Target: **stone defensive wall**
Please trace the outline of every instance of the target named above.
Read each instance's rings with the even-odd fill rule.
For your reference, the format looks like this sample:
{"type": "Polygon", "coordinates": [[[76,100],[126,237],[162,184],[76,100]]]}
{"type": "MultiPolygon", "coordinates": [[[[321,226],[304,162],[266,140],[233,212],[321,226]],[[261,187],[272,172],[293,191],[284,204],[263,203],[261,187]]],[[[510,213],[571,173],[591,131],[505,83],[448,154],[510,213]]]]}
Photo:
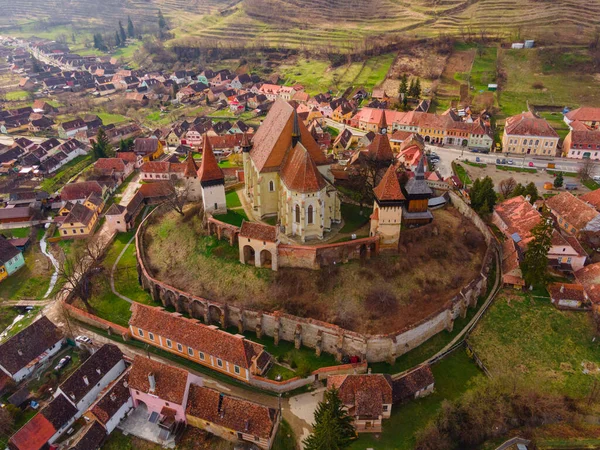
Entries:
{"type": "MultiPolygon", "coordinates": [[[[450,192],[451,204],[466,217],[470,219],[484,236],[487,246],[480,273],[440,309],[418,322],[389,334],[374,335],[357,333],[326,322],[292,315],[278,311],[272,312],[261,311],[225,304],[216,299],[206,299],[178,289],[152,277],[148,272],[144,249],[143,235],[148,223],[160,214],[161,207],[156,209],[144,219],[136,234],[136,247],[139,283],[152,295],[154,300],[208,324],[218,325],[222,328],[237,327],[240,333],[244,331],[254,331],[259,338],[265,335],[272,337],[277,345],[280,339],[293,342],[297,348],[304,346],[315,349],[317,356],[322,352],[332,353],[340,362],[344,355],[356,355],[361,357],[362,361],[375,362],[387,361],[393,363],[397,357],[413,349],[443,330],[451,331],[456,318],[465,316],[469,307],[475,307],[480,295],[485,295],[488,284],[488,277],[498,245],[490,230],[474,211],[457,194],[450,192]]],[[[377,250],[372,238],[347,243],[318,246],[314,248],[307,246],[294,246],[293,250],[282,246],[283,258],[295,267],[311,267],[322,262],[318,259],[339,258],[342,251],[349,258],[362,252],[377,250]]],[[[233,229],[227,228],[229,232],[226,238],[233,242],[236,237],[233,229]]],[[[220,225],[211,219],[212,226],[216,228],[220,225]]]]}

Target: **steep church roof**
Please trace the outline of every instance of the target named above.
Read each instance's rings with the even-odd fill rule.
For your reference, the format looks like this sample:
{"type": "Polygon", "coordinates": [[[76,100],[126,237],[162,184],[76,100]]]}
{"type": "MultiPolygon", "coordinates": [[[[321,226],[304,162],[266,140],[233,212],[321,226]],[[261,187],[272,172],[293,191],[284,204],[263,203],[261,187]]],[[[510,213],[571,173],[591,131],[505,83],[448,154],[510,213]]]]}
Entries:
{"type": "Polygon", "coordinates": [[[293,149],[289,152],[287,157],[280,172],[281,179],[285,186],[290,190],[303,193],[319,191],[324,188],[326,184],[315,163],[302,142],[298,142],[293,149]]]}
{"type": "Polygon", "coordinates": [[[188,155],[185,162],[184,176],[187,178],[196,178],[198,175],[198,167],[194,160],[194,159],[191,152],[188,152],[188,155]]]}
{"type": "Polygon", "coordinates": [[[424,165],[425,163],[425,155],[423,154],[415,172],[415,176],[409,180],[406,184],[405,188],[407,193],[409,197],[414,196],[422,196],[427,195],[431,196],[433,192],[427,183],[425,179],[425,169],[424,165]]]}
{"type": "Polygon", "coordinates": [[[397,175],[396,174],[396,169],[394,165],[390,165],[386,172],[377,186],[375,187],[373,191],[378,201],[383,202],[397,201],[406,200],[401,190],[397,175]]]}
{"type": "Polygon", "coordinates": [[[372,142],[367,146],[366,150],[368,158],[372,160],[379,161],[391,161],[394,159],[394,155],[387,134],[377,134],[374,138],[372,142]]]}
{"type": "MultiPolygon", "coordinates": [[[[295,109],[288,103],[281,99],[277,99],[271,108],[265,120],[256,133],[253,139],[253,147],[250,152],[250,156],[255,166],[259,172],[273,171],[280,169],[292,147],[293,143],[295,109]]],[[[302,121],[298,121],[297,125],[303,145],[313,161],[318,165],[327,163],[325,156],[316,142],[302,121]]]]}
{"type": "Polygon", "coordinates": [[[203,155],[200,168],[199,167],[198,173],[201,183],[207,183],[211,184],[217,182],[224,182],[224,175],[214,155],[208,136],[205,133],[203,140],[203,155]]]}

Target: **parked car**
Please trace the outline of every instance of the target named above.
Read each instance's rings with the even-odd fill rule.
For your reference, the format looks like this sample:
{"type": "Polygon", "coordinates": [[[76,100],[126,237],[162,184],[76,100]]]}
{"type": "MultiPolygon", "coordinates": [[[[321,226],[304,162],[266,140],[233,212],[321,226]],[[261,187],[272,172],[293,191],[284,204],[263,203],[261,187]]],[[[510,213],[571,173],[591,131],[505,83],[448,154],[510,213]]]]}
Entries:
{"type": "Polygon", "coordinates": [[[533,162],[530,162],[528,163],[529,167],[535,167],[533,162]]]}
{"type": "Polygon", "coordinates": [[[70,355],[64,356],[66,357],[61,358],[59,362],[54,368],[55,371],[58,371],[64,368],[71,360],[72,359],[70,355]]]}
{"type": "Polygon", "coordinates": [[[481,158],[480,157],[476,157],[476,162],[479,163],[481,162],[481,158]]]}
{"type": "Polygon", "coordinates": [[[578,188],[578,187],[577,183],[566,183],[565,185],[565,189],[568,190],[577,190],[578,188]]]}
{"type": "Polygon", "coordinates": [[[470,151],[473,153],[479,153],[479,150],[477,149],[471,149],[470,151]]]}
{"type": "Polygon", "coordinates": [[[86,336],[80,335],[81,336],[77,336],[75,340],[78,342],[82,343],[89,344],[92,342],[90,338],[86,336]]]}
{"type": "Polygon", "coordinates": [[[596,182],[600,182],[600,175],[596,175],[598,176],[593,176],[593,180],[596,182]]]}
{"type": "Polygon", "coordinates": [[[503,158],[502,159],[498,158],[497,160],[496,158],[496,164],[506,164],[507,162],[507,160],[503,158]]]}
{"type": "Polygon", "coordinates": [[[512,159],[508,159],[507,162],[508,165],[513,165],[515,164],[513,160],[512,159]]]}

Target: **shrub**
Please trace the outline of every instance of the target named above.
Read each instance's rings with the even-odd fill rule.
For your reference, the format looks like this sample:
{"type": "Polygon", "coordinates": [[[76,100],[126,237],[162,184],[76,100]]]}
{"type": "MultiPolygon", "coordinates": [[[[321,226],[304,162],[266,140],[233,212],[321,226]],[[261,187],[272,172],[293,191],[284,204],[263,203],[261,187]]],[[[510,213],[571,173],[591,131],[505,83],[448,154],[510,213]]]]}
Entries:
{"type": "Polygon", "coordinates": [[[310,367],[306,362],[302,361],[299,365],[297,370],[296,371],[296,375],[301,378],[303,378],[308,377],[311,373],[312,371],[310,367]]]}
{"type": "Polygon", "coordinates": [[[537,81],[532,84],[532,87],[535,89],[541,90],[545,88],[544,83],[540,81],[537,81]]]}
{"type": "Polygon", "coordinates": [[[391,287],[383,285],[384,286],[376,286],[372,288],[367,295],[365,303],[366,303],[366,309],[371,312],[371,315],[376,317],[396,312],[398,307],[398,303],[396,295],[391,291],[391,287]]]}

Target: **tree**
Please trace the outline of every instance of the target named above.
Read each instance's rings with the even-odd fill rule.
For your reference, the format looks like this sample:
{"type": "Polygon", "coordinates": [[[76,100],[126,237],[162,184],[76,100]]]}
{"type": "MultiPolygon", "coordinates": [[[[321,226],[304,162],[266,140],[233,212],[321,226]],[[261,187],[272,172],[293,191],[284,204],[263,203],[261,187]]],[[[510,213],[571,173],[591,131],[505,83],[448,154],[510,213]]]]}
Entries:
{"type": "Polygon", "coordinates": [[[126,44],[127,35],[125,30],[123,26],[121,21],[118,22],[120,39],[120,40],[123,46],[124,45],[126,44]]]}
{"type": "Polygon", "coordinates": [[[584,158],[582,164],[579,169],[578,171],[578,175],[581,181],[586,181],[590,179],[591,179],[594,169],[594,164],[590,158],[584,158]]]}
{"type": "Polygon", "coordinates": [[[314,415],[314,421],[315,425],[312,434],[307,437],[304,442],[304,448],[307,450],[339,450],[348,447],[355,434],[355,430],[352,417],[349,416],[340,399],[337,388],[330,388],[324,394],[324,399],[318,405],[314,415]]]}
{"type": "Polygon", "coordinates": [[[405,96],[406,96],[408,89],[408,85],[407,78],[406,74],[403,74],[400,81],[399,91],[401,94],[405,94],[405,96]]]}
{"type": "Polygon", "coordinates": [[[548,252],[551,246],[553,227],[553,222],[545,211],[539,224],[534,227],[531,232],[533,238],[530,242],[525,253],[523,264],[523,272],[525,281],[530,285],[544,285],[547,280],[548,252]]]}
{"type": "Polygon", "coordinates": [[[158,13],[158,23],[159,29],[161,32],[168,29],[168,26],[166,20],[163,15],[161,10],[159,8],[158,13]]]}
{"type": "Polygon", "coordinates": [[[407,92],[407,95],[412,98],[414,93],[415,88],[415,84],[414,79],[411,79],[410,82],[407,92]]]}
{"type": "Polygon", "coordinates": [[[6,408],[0,408],[0,434],[7,436],[10,436],[14,432],[13,427],[14,423],[14,419],[10,413],[6,408]]]}
{"type": "Polygon", "coordinates": [[[415,84],[414,89],[414,93],[413,97],[417,99],[419,99],[421,95],[421,83],[419,78],[417,78],[415,84]]]}
{"type": "Polygon", "coordinates": [[[114,156],[114,152],[110,144],[109,140],[103,127],[100,127],[97,134],[96,138],[96,142],[92,143],[92,148],[95,159],[104,158],[114,156]]]}
{"type": "Polygon", "coordinates": [[[169,206],[173,210],[179,214],[179,215],[184,216],[184,207],[187,202],[189,191],[189,185],[186,183],[182,183],[177,180],[171,180],[166,184],[165,193],[165,199],[163,203],[169,206]]]}
{"type": "Polygon", "coordinates": [[[135,138],[131,137],[126,139],[121,139],[119,143],[119,151],[124,152],[130,151],[133,149],[134,145],[135,138]]]}
{"type": "Polygon", "coordinates": [[[521,195],[525,195],[525,187],[520,183],[518,183],[516,187],[514,189],[511,195],[511,197],[516,197],[521,195]]]}
{"type": "Polygon", "coordinates": [[[101,51],[106,51],[107,47],[104,41],[102,34],[98,33],[93,35],[94,43],[94,48],[95,48],[101,51]]]}
{"type": "Polygon", "coordinates": [[[128,16],[127,31],[128,37],[130,38],[134,38],[135,36],[135,30],[134,25],[130,17],[131,16],[128,16]]]}
{"type": "Polygon", "coordinates": [[[115,31],[115,47],[120,47],[121,45],[121,39],[118,31],[115,31]]]}
{"type": "Polygon", "coordinates": [[[510,178],[502,180],[499,185],[500,192],[505,199],[511,198],[510,197],[517,185],[517,183],[515,179],[511,177],[510,178]]]}
{"type": "Polygon", "coordinates": [[[562,187],[564,183],[564,179],[563,174],[562,172],[558,172],[555,179],[553,184],[555,189],[556,187],[557,189],[562,187]]]}
{"type": "Polygon", "coordinates": [[[493,181],[488,175],[483,179],[476,179],[469,192],[472,207],[475,211],[484,216],[492,212],[497,200],[497,195],[494,189],[493,181]]]}
{"type": "Polygon", "coordinates": [[[525,196],[529,196],[530,198],[529,200],[532,204],[536,202],[539,198],[539,194],[537,188],[533,182],[529,182],[525,188],[525,193],[524,191],[525,196]]]}

